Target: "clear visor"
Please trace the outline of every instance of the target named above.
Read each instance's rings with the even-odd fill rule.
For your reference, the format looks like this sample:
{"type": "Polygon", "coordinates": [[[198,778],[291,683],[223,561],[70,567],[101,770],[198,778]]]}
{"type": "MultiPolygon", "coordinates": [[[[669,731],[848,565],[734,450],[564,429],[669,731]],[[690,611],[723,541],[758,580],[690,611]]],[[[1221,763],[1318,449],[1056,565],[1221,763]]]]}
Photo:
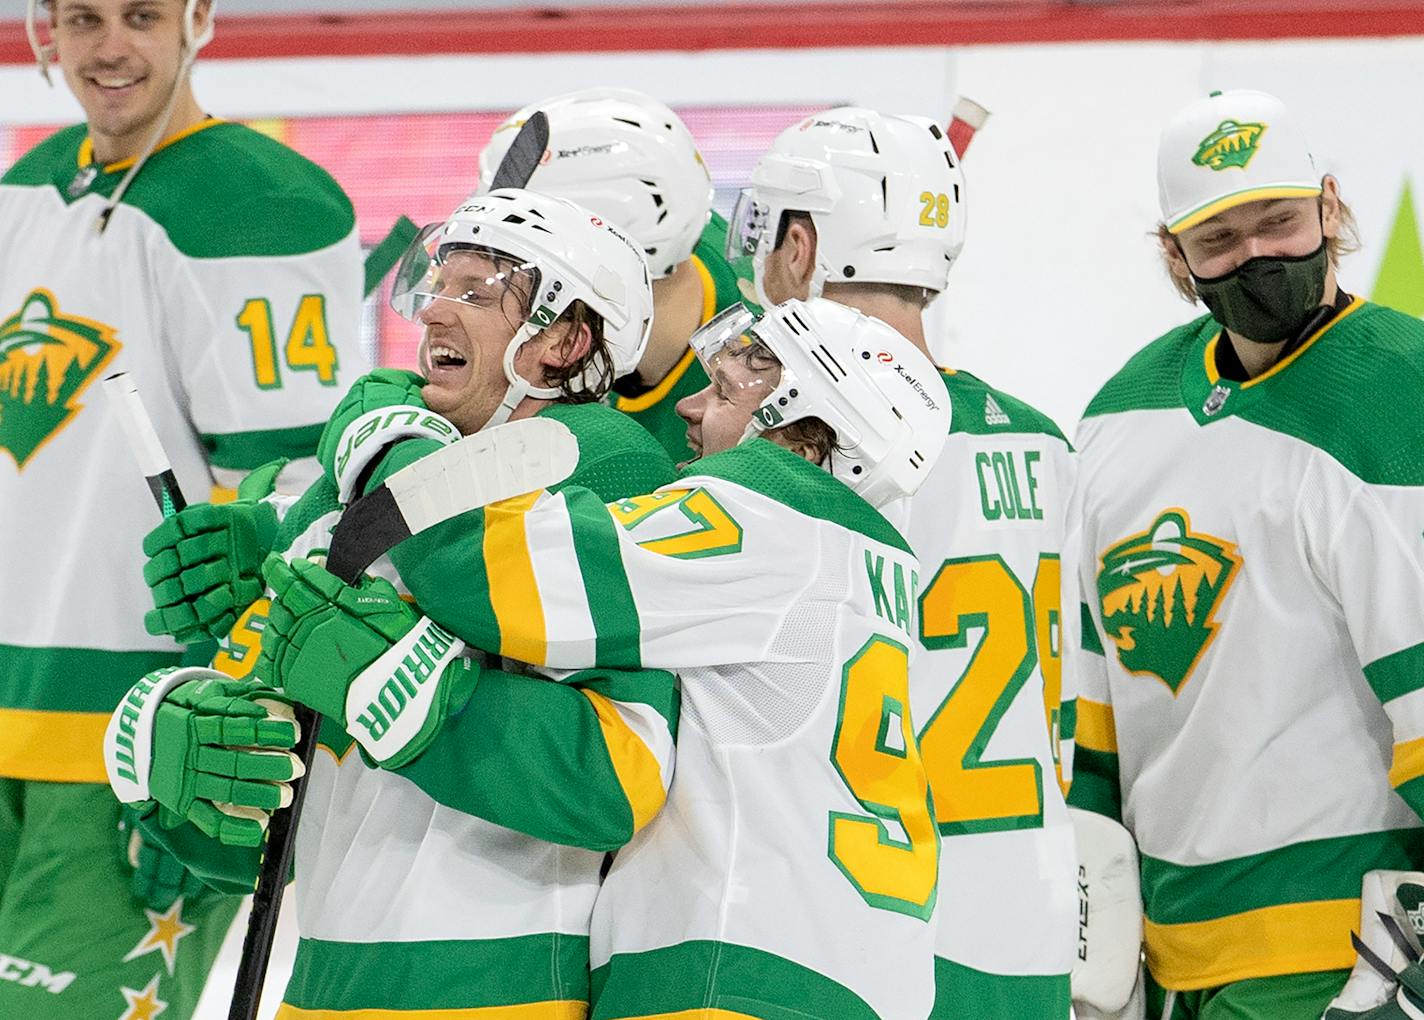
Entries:
{"type": "Polygon", "coordinates": [[[782,369],[780,361],[756,330],[757,317],[742,305],[732,305],[692,335],[690,342],[711,381],[711,385],[719,397],[753,410],[769,399],[781,381],[782,369]]]}
{"type": "Polygon", "coordinates": [[[769,206],[755,198],[755,190],[751,188],[741,190],[729,221],[725,249],[726,258],[733,261],[753,256],[768,225],[769,206]]]}
{"type": "Polygon", "coordinates": [[[405,252],[396,271],[390,301],[392,309],[408,320],[417,321],[421,312],[436,300],[450,300],[478,307],[502,304],[506,293],[513,289],[521,300],[521,318],[538,289],[540,275],[537,263],[525,261],[492,249],[463,243],[441,243],[445,224],[435,222],[424,227],[405,252]]]}

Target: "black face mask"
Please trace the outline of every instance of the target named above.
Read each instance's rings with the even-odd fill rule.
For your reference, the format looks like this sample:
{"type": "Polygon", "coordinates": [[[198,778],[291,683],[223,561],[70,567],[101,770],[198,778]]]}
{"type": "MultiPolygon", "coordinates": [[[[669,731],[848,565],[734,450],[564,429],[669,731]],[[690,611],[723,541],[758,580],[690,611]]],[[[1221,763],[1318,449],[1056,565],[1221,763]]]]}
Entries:
{"type": "Polygon", "coordinates": [[[1248,260],[1229,273],[1215,278],[1203,279],[1192,273],[1196,291],[1217,322],[1239,337],[1262,343],[1275,343],[1295,338],[1315,313],[1324,294],[1328,263],[1325,240],[1317,249],[1304,256],[1260,256],[1248,260]]]}

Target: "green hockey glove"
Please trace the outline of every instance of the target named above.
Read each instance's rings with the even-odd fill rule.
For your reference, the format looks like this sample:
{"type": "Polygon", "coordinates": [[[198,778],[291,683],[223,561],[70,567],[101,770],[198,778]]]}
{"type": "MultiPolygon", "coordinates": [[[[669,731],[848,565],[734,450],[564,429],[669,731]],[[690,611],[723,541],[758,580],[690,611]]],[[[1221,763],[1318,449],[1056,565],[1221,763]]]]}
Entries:
{"type": "Polygon", "coordinates": [[[393,444],[410,437],[434,440],[443,445],[459,438],[458,430],[440,415],[427,409],[421,397],[424,380],[415,373],[379,367],[359,379],[339,404],[324,429],[318,444],[318,459],[325,473],[337,484],[339,498],[344,504],[364,494],[369,479],[384,454],[393,444]]]}
{"type": "Polygon", "coordinates": [[[444,725],[444,720],[468,701],[478,677],[478,666],[462,655],[464,644],[406,603],[387,580],[366,577],[356,586],[349,586],[314,562],[302,559],[289,563],[274,555],[269,558],[263,572],[273,593],[257,673],[292,698],[341,723],[373,762],[391,770],[403,766],[423,752],[444,725]]]}
{"type": "Polygon", "coordinates": [[[167,911],[179,897],[190,903],[211,890],[171,852],[147,838],[138,823],[139,811],[128,805],[123,805],[118,829],[125,859],[132,869],[131,891],[148,909],[161,912],[167,911]]]}
{"type": "Polygon", "coordinates": [[[166,519],[143,539],[143,550],[149,558],[144,567],[144,578],[151,590],[156,608],[145,614],[145,628],[153,635],[169,634],[181,643],[190,644],[225,636],[242,612],[264,592],[259,569],[276,536],[278,521],[273,505],[250,499],[221,504],[195,504],[166,519]]]}
{"type": "Polygon", "coordinates": [[[188,667],[156,670],[139,681],[120,702],[105,733],[104,756],[110,784],[120,800],[145,812],[153,801],[226,845],[259,846],[271,812],[291,802],[290,781],[302,775],[302,763],[292,751],[300,734],[289,702],[278,693],[251,681],[237,681],[208,668],[188,667]]]}

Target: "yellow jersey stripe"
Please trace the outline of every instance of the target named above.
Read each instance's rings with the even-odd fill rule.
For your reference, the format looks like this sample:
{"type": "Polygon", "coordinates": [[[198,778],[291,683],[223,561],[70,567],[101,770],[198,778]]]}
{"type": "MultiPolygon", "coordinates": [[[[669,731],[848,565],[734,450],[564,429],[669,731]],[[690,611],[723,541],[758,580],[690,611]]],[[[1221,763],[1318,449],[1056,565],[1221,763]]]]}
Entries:
{"type": "MultiPolygon", "coordinates": [[[[171,145],[198,132],[227,122],[221,118],[209,117],[162,140],[154,148],[152,153],[156,153],[171,145]]],[[[93,163],[93,144],[91,138],[87,137],[81,142],[77,155],[77,162],[80,169],[93,163]]],[[[131,157],[108,164],[104,164],[101,168],[104,173],[113,173],[128,170],[134,163],[137,157],[131,157]]]]}
{"type": "Polygon", "coordinates": [[[1114,713],[1110,705],[1091,701],[1080,696],[1077,700],[1076,728],[1073,739],[1077,745],[1096,751],[1117,754],[1114,713]]]}
{"type": "Polygon", "coordinates": [[[658,760],[646,744],[629,726],[610,699],[591,690],[581,689],[582,693],[593,705],[617,778],[633,814],[633,831],[638,831],[662,808],[666,795],[658,760]]]}
{"type": "Polygon", "coordinates": [[[545,620],[525,531],[525,516],[541,494],[536,492],[492,504],[485,509],[484,556],[491,605],[500,629],[502,655],[528,664],[543,665],[547,656],[547,642],[545,620]]]}
{"type": "Polygon", "coordinates": [[[564,1000],[502,1006],[404,1010],[374,1008],[351,1010],[305,1009],[282,1003],[276,1015],[276,1020],[584,1020],[588,1013],[588,1004],[584,1002],[564,1000]]]}
{"type": "Polygon", "coordinates": [[[1424,738],[1419,738],[1394,745],[1393,760],[1388,776],[1391,786],[1396,788],[1411,780],[1424,774],[1424,738]]]}
{"type": "Polygon", "coordinates": [[[102,754],[104,732],[110,717],[107,713],[48,711],[0,707],[0,776],[19,779],[76,783],[107,783],[102,754]]]}
{"type": "Polygon", "coordinates": [[[1289,904],[1267,907],[1206,921],[1172,924],[1144,923],[1148,964],[1155,979],[1168,990],[1187,991],[1214,987],[1249,978],[1350,968],[1356,959],[1347,934],[1359,924],[1360,899],[1343,899],[1289,904]]]}

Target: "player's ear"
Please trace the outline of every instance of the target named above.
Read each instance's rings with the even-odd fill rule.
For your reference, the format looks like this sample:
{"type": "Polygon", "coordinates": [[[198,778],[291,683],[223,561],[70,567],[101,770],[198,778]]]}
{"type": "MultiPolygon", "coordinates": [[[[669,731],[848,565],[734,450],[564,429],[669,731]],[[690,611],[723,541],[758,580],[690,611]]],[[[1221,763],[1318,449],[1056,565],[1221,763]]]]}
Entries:
{"type": "Polygon", "coordinates": [[[1320,199],[1321,220],[1323,235],[1327,239],[1340,237],[1342,227],[1342,206],[1339,193],[1338,183],[1333,176],[1327,175],[1322,179],[1322,193],[1320,199]]]}
{"type": "Polygon", "coordinates": [[[788,246],[788,267],[798,287],[809,285],[815,271],[817,240],[814,224],[809,218],[799,216],[792,219],[788,226],[784,243],[788,246]]]}
{"type": "Polygon", "coordinates": [[[541,357],[541,363],[548,368],[557,369],[564,369],[577,364],[587,356],[592,346],[592,329],[580,315],[572,321],[561,324],[562,328],[552,328],[546,332],[549,338],[541,357]]]}
{"type": "Polygon", "coordinates": [[[1165,226],[1159,226],[1157,236],[1168,271],[1176,278],[1185,281],[1190,281],[1191,273],[1184,255],[1176,237],[1169,232],[1165,226]]]}

